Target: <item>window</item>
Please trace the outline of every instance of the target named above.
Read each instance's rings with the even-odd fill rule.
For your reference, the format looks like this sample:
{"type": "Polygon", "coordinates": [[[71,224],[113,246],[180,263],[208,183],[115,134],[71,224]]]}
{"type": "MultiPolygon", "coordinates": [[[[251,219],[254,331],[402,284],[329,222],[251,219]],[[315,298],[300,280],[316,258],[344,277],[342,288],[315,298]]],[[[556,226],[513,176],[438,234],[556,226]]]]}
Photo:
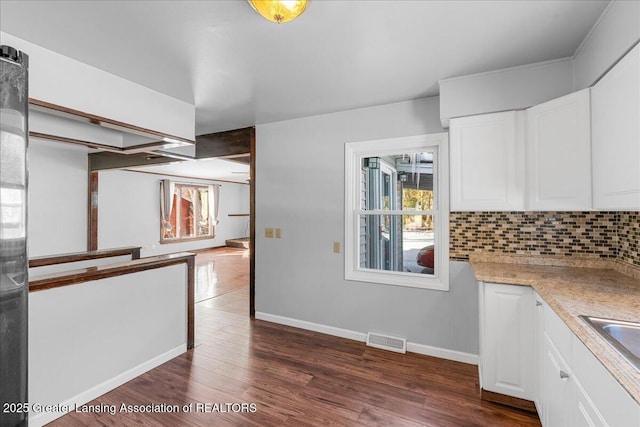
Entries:
{"type": "Polygon", "coordinates": [[[217,223],[218,186],[181,183],[177,183],[166,180],[161,180],[161,243],[171,243],[180,241],[211,238],[215,237],[215,227],[217,223]]]}
{"type": "Polygon", "coordinates": [[[350,143],[345,144],[345,279],[387,284],[444,290],[448,290],[448,160],[447,133],[350,143]]]}

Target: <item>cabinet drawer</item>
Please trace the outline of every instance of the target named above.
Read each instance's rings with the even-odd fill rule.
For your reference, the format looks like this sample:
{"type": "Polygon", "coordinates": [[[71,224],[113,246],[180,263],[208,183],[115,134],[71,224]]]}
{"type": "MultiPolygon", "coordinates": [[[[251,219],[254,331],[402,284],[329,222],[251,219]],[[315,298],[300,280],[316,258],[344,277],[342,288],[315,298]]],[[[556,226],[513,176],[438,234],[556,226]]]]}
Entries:
{"type": "Polygon", "coordinates": [[[603,427],[607,426],[607,424],[593,402],[585,391],[578,379],[574,377],[575,406],[572,412],[573,415],[571,424],[576,426],[603,427]]]}
{"type": "Polygon", "coordinates": [[[584,390],[608,425],[613,426],[640,426],[640,407],[586,347],[574,334],[572,340],[573,353],[572,366],[575,375],[579,380],[584,390]]]}
{"type": "Polygon", "coordinates": [[[571,417],[571,392],[573,376],[566,361],[564,360],[551,340],[546,335],[542,341],[543,349],[542,355],[543,359],[542,364],[542,370],[539,374],[542,385],[543,395],[541,400],[542,412],[542,416],[541,421],[544,426],[567,426],[571,417]]]}

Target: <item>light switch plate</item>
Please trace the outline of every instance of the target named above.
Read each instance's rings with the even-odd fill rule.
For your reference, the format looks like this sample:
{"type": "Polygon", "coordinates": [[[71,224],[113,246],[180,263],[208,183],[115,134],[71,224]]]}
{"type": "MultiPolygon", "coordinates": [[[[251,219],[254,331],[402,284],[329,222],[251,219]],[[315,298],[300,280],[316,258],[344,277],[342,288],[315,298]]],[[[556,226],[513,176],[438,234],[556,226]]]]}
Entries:
{"type": "Polygon", "coordinates": [[[333,252],[336,253],[340,253],[340,242],[337,241],[333,243],[333,252]]]}
{"type": "Polygon", "coordinates": [[[265,238],[273,238],[274,236],[274,229],[270,227],[269,228],[265,228],[265,238]]]}
{"type": "Polygon", "coordinates": [[[281,238],[281,229],[279,228],[275,228],[275,238],[281,238]]]}

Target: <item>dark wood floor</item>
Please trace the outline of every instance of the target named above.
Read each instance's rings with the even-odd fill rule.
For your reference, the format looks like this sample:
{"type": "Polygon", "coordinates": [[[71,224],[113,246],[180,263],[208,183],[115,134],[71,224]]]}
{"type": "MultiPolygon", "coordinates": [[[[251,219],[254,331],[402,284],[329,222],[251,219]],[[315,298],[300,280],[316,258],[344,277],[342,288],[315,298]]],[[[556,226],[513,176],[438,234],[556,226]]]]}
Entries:
{"type": "Polygon", "coordinates": [[[403,355],[367,347],[362,343],[250,319],[248,313],[247,257],[238,249],[224,249],[199,257],[202,262],[208,257],[214,261],[224,258],[224,262],[215,263],[217,268],[225,267],[236,271],[219,272],[218,278],[225,277],[225,291],[196,305],[196,348],[160,366],[93,401],[92,405],[150,404],[187,405],[193,403],[193,411],[161,414],[93,414],[71,413],[52,423],[57,426],[159,426],[199,425],[206,426],[473,426],[539,426],[539,420],[535,415],[479,400],[476,366],[413,354],[403,355]],[[226,403],[255,404],[256,411],[233,413],[241,406],[227,407],[226,403]],[[217,405],[220,412],[196,412],[196,403],[217,405]]]}

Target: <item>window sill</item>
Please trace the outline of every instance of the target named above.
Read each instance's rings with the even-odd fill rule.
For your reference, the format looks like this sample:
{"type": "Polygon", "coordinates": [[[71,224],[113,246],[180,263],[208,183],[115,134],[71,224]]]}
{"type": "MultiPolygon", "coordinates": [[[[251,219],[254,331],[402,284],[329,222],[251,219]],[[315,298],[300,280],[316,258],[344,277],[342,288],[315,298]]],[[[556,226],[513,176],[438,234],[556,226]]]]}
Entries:
{"type": "Polygon", "coordinates": [[[345,273],[345,280],[350,281],[355,281],[407,287],[443,291],[449,291],[449,284],[448,277],[435,277],[418,273],[396,272],[377,270],[359,269],[354,271],[349,271],[345,273]]]}
{"type": "Polygon", "coordinates": [[[215,236],[213,235],[209,235],[207,236],[203,236],[190,238],[170,239],[162,239],[160,240],[160,244],[170,244],[188,242],[203,240],[210,240],[215,238],[215,236]]]}

